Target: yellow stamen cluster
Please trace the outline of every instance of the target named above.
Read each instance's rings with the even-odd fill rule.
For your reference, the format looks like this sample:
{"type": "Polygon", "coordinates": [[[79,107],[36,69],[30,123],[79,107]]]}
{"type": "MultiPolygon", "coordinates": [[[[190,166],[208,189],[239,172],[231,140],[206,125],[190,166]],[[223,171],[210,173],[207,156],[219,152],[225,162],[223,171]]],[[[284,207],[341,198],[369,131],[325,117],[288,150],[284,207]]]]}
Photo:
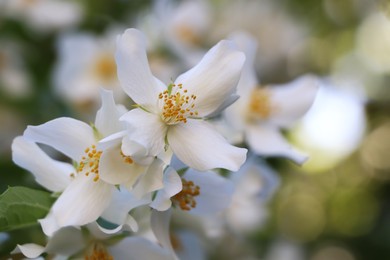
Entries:
{"type": "Polygon", "coordinates": [[[255,120],[264,119],[268,118],[270,115],[272,111],[269,95],[270,95],[268,90],[264,88],[257,88],[252,91],[252,94],[249,103],[249,119],[255,120]]]}
{"type": "Polygon", "coordinates": [[[84,259],[87,260],[112,260],[114,259],[107,251],[104,246],[95,244],[92,251],[89,255],[85,255],[84,259]]]}
{"type": "Polygon", "coordinates": [[[182,184],[183,188],[182,189],[179,193],[172,197],[173,202],[177,204],[182,210],[184,210],[188,211],[196,207],[197,203],[194,197],[198,196],[200,193],[200,187],[196,185],[195,185],[193,181],[188,181],[183,178],[182,179],[182,184]]]}
{"type": "Polygon", "coordinates": [[[176,124],[181,122],[186,123],[188,117],[194,117],[198,116],[198,112],[194,110],[196,97],[194,94],[189,95],[187,89],[183,89],[182,84],[174,85],[173,83],[171,91],[167,90],[159,94],[159,99],[163,101],[162,110],[162,118],[167,124],[171,125],[176,124]]]}
{"type": "Polygon", "coordinates": [[[122,150],[120,153],[122,157],[123,158],[125,163],[132,164],[133,163],[133,159],[131,157],[124,154],[123,154],[122,150]]]}
{"type": "Polygon", "coordinates": [[[87,176],[92,173],[96,175],[94,177],[93,179],[95,182],[99,180],[99,163],[102,152],[103,151],[97,151],[95,145],[92,145],[92,146],[85,149],[85,156],[83,156],[79,165],[77,168],[77,173],[83,172],[87,176]]]}
{"type": "Polygon", "coordinates": [[[115,61],[111,55],[102,55],[102,56],[98,58],[94,67],[95,67],[95,73],[104,80],[108,81],[116,78],[116,65],[115,61]]]}
{"type": "Polygon", "coordinates": [[[197,33],[197,32],[194,31],[194,29],[187,25],[182,24],[177,26],[176,25],[175,32],[176,36],[184,42],[188,44],[194,45],[198,45],[201,43],[201,39],[197,33]]]}

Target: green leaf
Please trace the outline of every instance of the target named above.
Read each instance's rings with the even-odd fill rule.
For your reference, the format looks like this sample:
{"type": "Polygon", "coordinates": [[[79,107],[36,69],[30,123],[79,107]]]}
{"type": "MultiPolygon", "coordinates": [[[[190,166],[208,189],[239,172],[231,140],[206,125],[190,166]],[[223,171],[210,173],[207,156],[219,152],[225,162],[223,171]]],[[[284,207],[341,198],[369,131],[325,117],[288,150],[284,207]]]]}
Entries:
{"type": "Polygon", "coordinates": [[[37,220],[45,217],[46,216],[55,200],[50,193],[47,192],[24,187],[9,187],[4,193],[0,195],[0,232],[13,230],[38,224],[37,220]]]}

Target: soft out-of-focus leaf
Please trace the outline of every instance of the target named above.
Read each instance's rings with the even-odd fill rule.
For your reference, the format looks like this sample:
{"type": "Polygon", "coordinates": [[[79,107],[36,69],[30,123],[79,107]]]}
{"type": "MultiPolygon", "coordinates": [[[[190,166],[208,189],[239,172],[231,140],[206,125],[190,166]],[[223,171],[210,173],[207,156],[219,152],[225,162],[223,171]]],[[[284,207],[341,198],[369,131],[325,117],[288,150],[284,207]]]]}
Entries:
{"type": "Polygon", "coordinates": [[[51,206],[55,200],[50,193],[44,191],[36,190],[24,187],[9,187],[4,193],[0,195],[0,231],[8,231],[38,224],[37,220],[46,216],[49,211],[51,206]]]}

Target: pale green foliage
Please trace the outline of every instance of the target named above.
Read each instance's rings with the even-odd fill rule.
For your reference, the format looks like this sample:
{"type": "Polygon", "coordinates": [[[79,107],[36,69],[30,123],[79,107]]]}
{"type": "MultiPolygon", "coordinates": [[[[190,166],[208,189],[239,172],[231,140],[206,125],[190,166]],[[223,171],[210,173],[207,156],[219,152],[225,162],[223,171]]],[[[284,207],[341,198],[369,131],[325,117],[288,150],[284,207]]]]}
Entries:
{"type": "Polygon", "coordinates": [[[4,193],[0,195],[0,231],[8,231],[38,224],[37,220],[46,216],[49,211],[51,206],[55,200],[50,193],[38,190],[36,190],[24,187],[9,187],[4,193]]]}

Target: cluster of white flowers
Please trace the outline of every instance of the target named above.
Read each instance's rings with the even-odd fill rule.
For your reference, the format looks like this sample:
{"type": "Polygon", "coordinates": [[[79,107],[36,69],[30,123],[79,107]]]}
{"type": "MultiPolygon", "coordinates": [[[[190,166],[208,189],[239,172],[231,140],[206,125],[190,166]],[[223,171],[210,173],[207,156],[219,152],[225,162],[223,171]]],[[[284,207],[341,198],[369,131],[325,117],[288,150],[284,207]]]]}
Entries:
{"type": "Polygon", "coordinates": [[[31,244],[18,245],[18,249],[27,257],[34,258],[45,252],[53,255],[83,257],[87,259],[177,259],[180,254],[176,248],[174,235],[168,226],[173,212],[180,211],[198,216],[207,216],[210,224],[231,223],[241,219],[241,226],[258,220],[245,219],[245,208],[260,208],[262,203],[259,199],[260,186],[275,186],[275,179],[265,177],[262,183],[256,184],[261,175],[246,174],[254,167],[258,167],[255,155],[287,157],[300,164],[308,158],[291,147],[280,132],[280,128],[288,127],[308,110],[315,98],[318,87],[314,76],[304,76],[286,85],[265,87],[260,87],[254,71],[255,40],[246,35],[237,35],[228,40],[222,40],[209,50],[199,63],[172,82],[164,83],[152,75],[146,52],[146,40],[143,34],[135,29],[129,29],[117,38],[115,58],[118,80],[122,90],[131,98],[135,105],[128,111],[125,106],[116,104],[113,92],[104,88],[100,91],[101,107],[96,114],[95,122],[91,124],[67,117],[58,118],[37,126],[28,126],[23,135],[16,138],[12,146],[14,162],[32,173],[38,183],[58,196],[48,215],[39,221],[43,231],[49,239],[46,246],[31,244]],[[70,159],[66,161],[52,158],[45,146],[49,146],[70,159]],[[237,180],[236,176],[251,177],[250,181],[237,180]],[[220,168],[231,174],[222,176],[220,168]]]}

